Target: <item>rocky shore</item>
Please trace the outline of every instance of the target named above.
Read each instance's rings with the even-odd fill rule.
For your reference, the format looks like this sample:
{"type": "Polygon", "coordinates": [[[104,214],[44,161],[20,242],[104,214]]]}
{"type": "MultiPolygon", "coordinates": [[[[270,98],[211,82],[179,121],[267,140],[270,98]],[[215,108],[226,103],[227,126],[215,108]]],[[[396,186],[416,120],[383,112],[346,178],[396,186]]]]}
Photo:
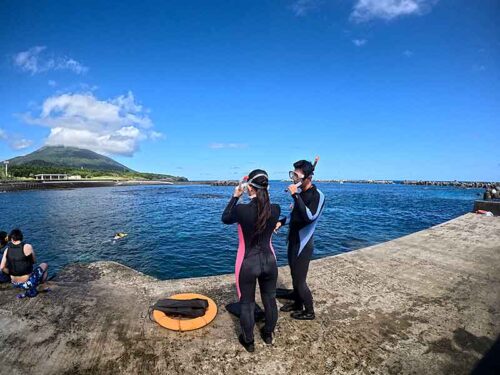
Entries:
{"type": "MultiPolygon", "coordinates": [[[[7,286],[0,286],[0,364],[3,373],[18,374],[256,374],[468,374],[491,348],[500,332],[500,218],[468,214],[444,224],[379,245],[312,262],[309,281],[315,297],[317,320],[308,322],[293,321],[287,314],[280,313],[274,347],[267,347],[258,339],[254,355],[244,352],[237,340],[238,320],[226,312],[224,306],[236,300],[233,274],[202,278],[160,281],[113,262],[100,262],[87,265],[70,265],[51,282],[52,291],[32,299],[16,300],[16,291],[7,286]],[[165,330],[148,319],[148,307],[159,298],[186,291],[202,293],[213,298],[219,306],[219,315],[209,326],[197,331],[182,333],[165,330]]],[[[279,286],[291,286],[288,268],[280,269],[279,286]]]]}
{"type": "Polygon", "coordinates": [[[462,188],[484,188],[489,185],[495,185],[495,184],[500,186],[500,182],[494,182],[462,181],[428,181],[414,180],[410,181],[406,180],[402,182],[405,185],[413,185],[436,186],[448,186],[462,188]]]}
{"type": "Polygon", "coordinates": [[[403,181],[395,180],[347,180],[337,179],[335,180],[319,180],[316,182],[343,183],[370,184],[399,184],[408,185],[431,186],[451,187],[464,188],[484,188],[487,186],[495,185],[500,186],[500,182],[491,182],[469,181],[443,181],[421,180],[401,180],[403,181]]]}
{"type": "MultiPolygon", "coordinates": [[[[165,180],[93,180],[55,181],[16,181],[0,182],[0,192],[43,189],[56,189],[92,187],[103,187],[125,185],[168,185],[172,184],[179,185],[200,185],[223,186],[237,186],[240,181],[232,180],[219,180],[189,181],[178,181],[165,179],[165,180]]],[[[371,184],[395,184],[412,185],[435,186],[447,186],[461,188],[483,188],[487,186],[495,185],[500,186],[500,182],[470,182],[448,181],[403,181],[381,180],[317,180],[316,183],[348,183],[371,184]]]]}
{"type": "Polygon", "coordinates": [[[229,180],[217,180],[219,181],[214,181],[210,182],[210,185],[213,186],[237,186],[239,183],[239,181],[229,180]]]}

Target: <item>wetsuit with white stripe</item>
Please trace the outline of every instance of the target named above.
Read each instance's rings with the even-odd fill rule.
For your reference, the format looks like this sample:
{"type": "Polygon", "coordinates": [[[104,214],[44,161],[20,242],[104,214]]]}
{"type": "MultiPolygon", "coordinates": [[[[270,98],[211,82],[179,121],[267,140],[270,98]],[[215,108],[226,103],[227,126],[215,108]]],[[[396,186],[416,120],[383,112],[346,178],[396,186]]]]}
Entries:
{"type": "Polygon", "coordinates": [[[282,225],[289,224],[288,247],[288,259],[292,277],[295,302],[297,306],[305,307],[306,312],[314,312],[312,294],[306,282],[309,265],[314,249],[314,244],[313,235],[319,218],[323,210],[325,202],[324,194],[313,184],[309,189],[293,195],[294,205],[290,217],[281,219],[282,225]]]}
{"type": "Polygon", "coordinates": [[[222,215],[222,221],[226,224],[238,223],[239,245],[236,259],[235,272],[237,290],[241,308],[240,322],[245,341],[253,342],[253,331],[255,323],[254,313],[255,309],[255,298],[256,284],[258,280],[265,313],[265,332],[273,333],[278,317],[276,298],[276,285],[278,273],[275,254],[272,244],[272,235],[280,214],[280,206],[275,204],[271,204],[271,216],[267,221],[265,231],[255,236],[258,212],[256,199],[252,199],[248,204],[237,204],[238,198],[232,197],[222,215]]]}

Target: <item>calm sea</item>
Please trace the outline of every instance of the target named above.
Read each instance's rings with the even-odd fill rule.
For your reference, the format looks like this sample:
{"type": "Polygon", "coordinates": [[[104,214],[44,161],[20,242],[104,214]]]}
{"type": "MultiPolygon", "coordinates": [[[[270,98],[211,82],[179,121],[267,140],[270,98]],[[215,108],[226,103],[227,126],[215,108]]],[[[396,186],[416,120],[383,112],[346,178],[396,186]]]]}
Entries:
{"type": "MultiPolygon", "coordinates": [[[[0,231],[20,227],[25,234],[26,240],[34,245],[39,261],[48,261],[53,272],[70,263],[109,260],[117,261],[147,274],[163,279],[213,275],[233,272],[237,243],[237,227],[221,224],[220,216],[233,191],[232,187],[215,187],[203,185],[184,186],[142,186],[13,192],[0,194],[0,231]],[[113,241],[114,232],[126,232],[129,236],[119,241],[113,241]]],[[[326,208],[317,227],[315,238],[315,258],[351,251],[389,240],[436,225],[470,211],[481,190],[418,186],[321,183],[317,185],[326,195],[326,208]]],[[[272,201],[281,205],[284,212],[289,210],[291,199],[284,193],[285,183],[274,182],[270,191],[272,201]]],[[[273,237],[279,264],[286,265],[286,229],[273,237]]]]}

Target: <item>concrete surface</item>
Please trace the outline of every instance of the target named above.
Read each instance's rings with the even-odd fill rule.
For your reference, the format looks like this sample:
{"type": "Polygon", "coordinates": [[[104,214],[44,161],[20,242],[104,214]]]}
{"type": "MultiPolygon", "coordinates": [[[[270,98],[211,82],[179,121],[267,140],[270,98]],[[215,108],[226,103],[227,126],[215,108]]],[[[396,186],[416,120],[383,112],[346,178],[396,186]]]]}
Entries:
{"type": "MultiPolygon", "coordinates": [[[[53,291],[32,299],[16,300],[16,291],[7,286],[0,287],[0,374],[120,374],[124,373],[205,374],[467,374],[491,347],[500,333],[500,218],[468,214],[449,222],[396,240],[338,256],[320,259],[312,263],[309,278],[316,304],[317,320],[305,322],[294,321],[286,314],[280,313],[274,347],[266,347],[256,333],[256,352],[251,355],[242,349],[237,340],[239,321],[228,314],[222,306],[236,299],[233,275],[192,279],[160,281],[113,262],[68,266],[51,284],[53,291]],[[220,307],[219,315],[213,323],[203,329],[188,333],[171,332],[160,327],[147,318],[148,307],[158,298],[185,291],[198,292],[212,297],[220,307]]],[[[290,286],[289,270],[285,267],[280,269],[279,286],[290,286]]]]}

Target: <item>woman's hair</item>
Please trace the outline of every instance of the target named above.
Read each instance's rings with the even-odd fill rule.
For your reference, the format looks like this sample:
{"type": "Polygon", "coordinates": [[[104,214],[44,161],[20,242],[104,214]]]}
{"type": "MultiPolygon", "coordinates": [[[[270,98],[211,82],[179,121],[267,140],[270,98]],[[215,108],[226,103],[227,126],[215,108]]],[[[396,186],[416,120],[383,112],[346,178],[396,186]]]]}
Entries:
{"type": "Polygon", "coordinates": [[[267,224],[267,220],[271,217],[271,205],[268,190],[269,182],[267,172],[263,170],[258,169],[254,170],[248,175],[250,184],[255,190],[256,194],[257,208],[257,220],[255,226],[255,232],[254,237],[252,241],[256,240],[261,233],[265,230],[267,224]]]}
{"type": "Polygon", "coordinates": [[[8,238],[8,233],[4,231],[0,231],[0,248],[2,248],[8,243],[7,236],[8,238]]]}
{"type": "Polygon", "coordinates": [[[20,229],[13,229],[10,234],[9,237],[11,241],[23,241],[23,235],[20,229]]]}

